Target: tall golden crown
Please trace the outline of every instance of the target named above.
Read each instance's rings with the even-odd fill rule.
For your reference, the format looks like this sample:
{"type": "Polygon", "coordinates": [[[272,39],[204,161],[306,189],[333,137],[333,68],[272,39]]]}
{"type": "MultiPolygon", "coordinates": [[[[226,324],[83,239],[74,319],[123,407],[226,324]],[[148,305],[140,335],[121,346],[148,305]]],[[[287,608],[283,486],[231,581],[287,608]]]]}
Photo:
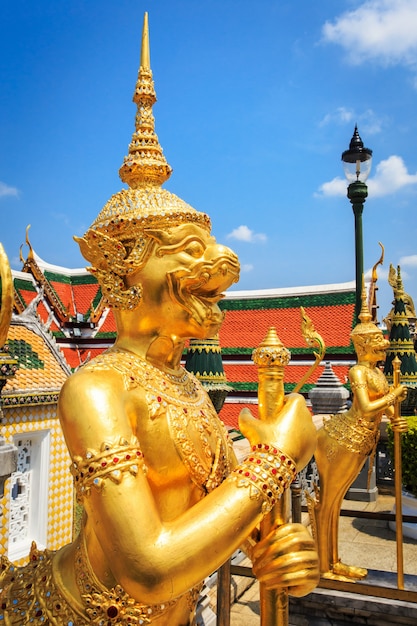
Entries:
{"type": "Polygon", "coordinates": [[[137,106],[134,131],[128,153],[119,171],[120,179],[128,185],[130,189],[124,189],[112,196],[103,208],[88,231],[98,231],[107,235],[132,239],[146,228],[163,227],[170,223],[195,222],[208,230],[212,227],[208,215],[199,212],[174,194],[160,187],[171,176],[172,169],[167,162],[155,131],[155,122],[152,109],[157,100],[150,65],[150,54],[148,16],[145,12],[143,25],[140,66],[133,101],[137,106]]]}
{"type": "Polygon", "coordinates": [[[372,316],[368,308],[365,284],[363,279],[362,284],[362,291],[361,298],[362,302],[361,307],[361,311],[359,317],[360,322],[355,326],[351,333],[351,337],[354,341],[355,337],[378,333],[382,333],[381,329],[372,321],[372,316]]]}
{"type": "Polygon", "coordinates": [[[94,266],[89,270],[96,275],[103,289],[103,296],[112,307],[124,307],[128,300],[130,309],[136,306],[128,294],[130,291],[124,289],[124,276],[135,271],[145,263],[150,249],[147,229],[164,229],[184,223],[195,223],[210,232],[212,223],[205,213],[199,212],[174,194],[160,187],[171,175],[172,170],[165,158],[155,131],[155,122],[152,112],[152,108],[156,101],[156,97],[150,64],[150,56],[148,14],[144,14],[140,66],[133,100],[137,106],[135,127],[128,153],[119,171],[120,178],[130,187],[113,195],[105,205],[84,236],[73,238],[79,243],[82,255],[94,266]],[[113,295],[116,291],[120,292],[116,299],[113,295]]]}

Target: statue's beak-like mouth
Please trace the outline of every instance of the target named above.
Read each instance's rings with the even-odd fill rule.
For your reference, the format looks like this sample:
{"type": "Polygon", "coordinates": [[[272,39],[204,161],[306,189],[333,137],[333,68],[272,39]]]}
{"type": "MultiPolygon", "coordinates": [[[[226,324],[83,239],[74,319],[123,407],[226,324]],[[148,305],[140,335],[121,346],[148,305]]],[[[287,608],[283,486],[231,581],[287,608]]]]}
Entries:
{"type": "Polygon", "coordinates": [[[201,325],[205,323],[220,325],[223,319],[223,314],[217,304],[224,296],[223,292],[239,279],[240,266],[237,257],[233,253],[220,256],[214,261],[196,263],[190,270],[182,269],[168,274],[168,280],[171,294],[180,305],[191,314],[197,323],[201,325]]]}

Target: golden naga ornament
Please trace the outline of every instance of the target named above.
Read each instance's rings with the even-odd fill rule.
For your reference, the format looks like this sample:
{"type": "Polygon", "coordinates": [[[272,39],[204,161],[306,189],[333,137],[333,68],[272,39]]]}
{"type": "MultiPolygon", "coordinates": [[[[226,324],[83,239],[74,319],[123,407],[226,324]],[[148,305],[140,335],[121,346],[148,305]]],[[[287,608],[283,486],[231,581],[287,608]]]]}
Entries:
{"type": "Polygon", "coordinates": [[[357,364],[349,370],[349,379],[353,396],[351,408],[346,412],[324,417],[323,426],[319,429],[315,457],[319,473],[320,487],[318,491],[318,501],[309,503],[310,514],[318,545],[321,573],[323,577],[342,580],[356,580],[364,578],[367,574],[367,569],[342,563],[338,551],[338,531],[340,510],[345,494],[360,472],[369,456],[374,454],[379,437],[379,427],[384,413],[399,431],[408,429],[406,421],[394,415],[394,405],[405,398],[406,390],[401,384],[391,389],[384,375],[378,366],[379,362],[384,361],[389,342],[384,338],[381,330],[373,321],[367,304],[365,287],[363,287],[361,312],[359,316],[360,321],[352,331],[351,336],[357,356],[357,364]]]}
{"type": "MultiPolygon", "coordinates": [[[[0,580],[0,605],[4,625],[102,626],[152,624],[156,626],[182,626],[195,624],[195,610],[201,582],[227,560],[254,532],[265,515],[272,509],[294,476],[309,460],[314,450],[311,418],[303,397],[295,393],[279,405],[267,406],[267,420],[258,420],[245,413],[240,424],[252,447],[249,457],[238,466],[223,426],[200,382],[180,365],[186,339],[215,337],[224,318],[218,304],[225,290],[239,278],[239,262],[232,250],[218,244],[210,232],[210,219],[161,187],[171,172],[155,134],[152,107],[156,101],[149,61],[148,24],[145,14],[140,71],[134,99],[138,109],[135,132],[120,174],[129,187],[112,197],[84,236],[76,240],[99,281],[107,304],[113,308],[118,333],[114,347],[81,368],[66,381],[59,397],[59,416],[71,458],[77,496],[85,511],[81,532],[75,541],[55,553],[32,551],[28,566],[18,569],[2,558],[0,580]]],[[[287,525],[263,538],[253,551],[257,577],[271,588],[284,586],[298,595],[311,591],[317,582],[318,562],[314,542],[299,525],[287,525]]]]}

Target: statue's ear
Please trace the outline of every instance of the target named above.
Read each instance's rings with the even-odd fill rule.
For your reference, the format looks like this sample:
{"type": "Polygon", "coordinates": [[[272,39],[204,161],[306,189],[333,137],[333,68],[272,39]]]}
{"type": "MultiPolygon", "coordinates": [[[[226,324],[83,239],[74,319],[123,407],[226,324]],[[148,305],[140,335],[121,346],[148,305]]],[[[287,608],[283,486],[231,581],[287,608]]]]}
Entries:
{"type": "Polygon", "coordinates": [[[164,231],[160,229],[156,229],[146,228],[144,231],[145,235],[162,245],[169,245],[171,242],[171,231],[168,229],[164,231]]]}
{"type": "Polygon", "coordinates": [[[82,255],[95,267],[101,269],[109,269],[110,265],[114,269],[124,267],[124,260],[128,254],[123,244],[119,241],[102,233],[90,229],[83,238],[75,237],[73,238],[79,244],[82,255]]]}

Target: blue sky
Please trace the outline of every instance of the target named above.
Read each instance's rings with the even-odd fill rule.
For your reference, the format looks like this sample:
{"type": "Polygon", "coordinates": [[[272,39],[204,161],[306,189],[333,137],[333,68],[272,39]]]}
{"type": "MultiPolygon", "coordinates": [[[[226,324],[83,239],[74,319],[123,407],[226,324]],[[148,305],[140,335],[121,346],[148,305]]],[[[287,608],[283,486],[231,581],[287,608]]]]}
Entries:
{"type": "Polygon", "coordinates": [[[0,201],[2,228],[0,237],[14,268],[20,269],[19,248],[24,241],[26,224],[31,224],[30,237],[36,252],[46,261],[71,268],[86,265],[71,237],[83,233],[110,196],[123,186],[117,176],[133,132],[135,108],[131,100],[137,75],[143,12],[149,11],[151,62],[158,99],[154,109],[158,137],[174,173],[164,186],[212,218],[214,235],[239,253],[243,270],[237,289],[273,288],[345,282],[354,279],[354,224],[340,158],[349,144],[356,122],[365,145],[373,150],[374,155],[363,219],[365,268],[371,268],[380,256],[379,241],[385,246],[385,264],[379,274],[380,318],[388,312],[393,293],[386,280],[389,264],[401,264],[406,291],[417,298],[417,114],[417,0],[323,0],[318,3],[307,0],[209,0],[117,0],[14,0],[3,5],[0,26],[0,201]]]}

